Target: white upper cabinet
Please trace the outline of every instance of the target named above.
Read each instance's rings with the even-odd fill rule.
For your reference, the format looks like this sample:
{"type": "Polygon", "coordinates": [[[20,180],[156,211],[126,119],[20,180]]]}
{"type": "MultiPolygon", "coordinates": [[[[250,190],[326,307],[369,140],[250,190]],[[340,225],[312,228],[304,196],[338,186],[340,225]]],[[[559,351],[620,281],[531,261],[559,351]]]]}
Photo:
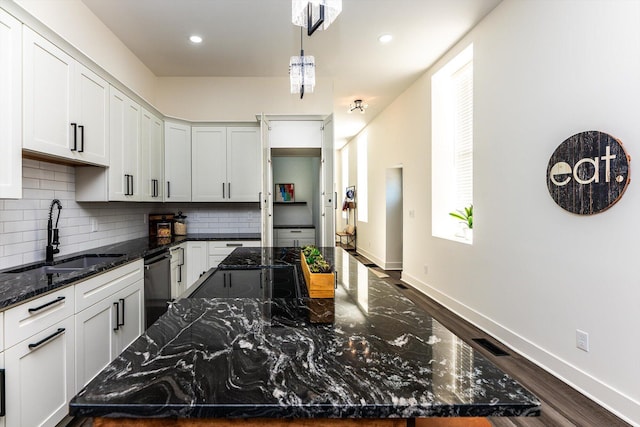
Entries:
{"type": "Polygon", "coordinates": [[[214,202],[258,202],[261,189],[261,152],[259,128],[255,127],[194,127],[192,137],[192,169],[193,201],[214,202]]]}
{"type": "Polygon", "coordinates": [[[164,125],[162,120],[143,108],[142,111],[141,134],[141,153],[140,157],[141,165],[141,197],[143,201],[162,201],[164,192],[163,177],[164,149],[163,135],[164,125]]]}
{"type": "Polygon", "coordinates": [[[315,120],[271,120],[269,123],[269,140],[271,148],[321,148],[322,144],[322,122],[315,120]]]}
{"type": "Polygon", "coordinates": [[[231,201],[259,202],[259,194],[261,190],[261,152],[260,133],[259,128],[253,127],[228,127],[227,132],[227,178],[229,186],[229,190],[228,195],[231,201]]]}
{"type": "Polygon", "coordinates": [[[140,200],[139,149],[139,145],[141,121],[141,107],[115,88],[110,87],[110,160],[108,189],[110,201],[118,201],[129,200],[133,201],[140,200]]]}
{"type": "Polygon", "coordinates": [[[109,165],[108,132],[107,122],[109,105],[108,100],[108,83],[95,74],[78,63],[69,55],[27,27],[23,25],[23,149],[37,153],[79,162],[106,166],[109,165]]]}
{"type": "Polygon", "coordinates": [[[21,91],[22,83],[22,27],[21,23],[0,9],[0,141],[3,141],[0,145],[0,198],[22,198],[22,193],[22,95],[21,91]]]}
{"type": "Polygon", "coordinates": [[[228,201],[226,172],[227,166],[227,138],[226,127],[194,127],[192,130],[192,185],[193,201],[197,202],[204,201],[228,201]]]}
{"type": "Polygon", "coordinates": [[[191,201],[191,127],[187,125],[170,122],[165,122],[165,148],[164,146],[165,176],[164,201],[169,202],[174,202],[191,201]]]}

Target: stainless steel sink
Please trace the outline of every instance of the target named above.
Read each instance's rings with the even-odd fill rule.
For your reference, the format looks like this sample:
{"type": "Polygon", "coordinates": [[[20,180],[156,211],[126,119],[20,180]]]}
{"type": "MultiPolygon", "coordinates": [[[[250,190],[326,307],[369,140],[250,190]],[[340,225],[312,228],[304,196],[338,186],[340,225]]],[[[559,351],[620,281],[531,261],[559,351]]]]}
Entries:
{"type": "Polygon", "coordinates": [[[97,265],[109,263],[125,255],[122,254],[88,254],[69,259],[52,265],[37,264],[33,266],[6,271],[5,273],[18,273],[39,271],[44,274],[66,273],[85,269],[97,265]]]}

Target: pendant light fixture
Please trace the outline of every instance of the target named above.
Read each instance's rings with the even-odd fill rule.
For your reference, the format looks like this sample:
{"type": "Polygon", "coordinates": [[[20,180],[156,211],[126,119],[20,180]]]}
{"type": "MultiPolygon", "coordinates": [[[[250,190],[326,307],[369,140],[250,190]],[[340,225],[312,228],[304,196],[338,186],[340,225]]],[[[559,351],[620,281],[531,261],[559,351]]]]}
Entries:
{"type": "Polygon", "coordinates": [[[327,29],[340,13],[342,9],[342,0],[292,0],[292,23],[299,26],[306,28],[308,36],[311,36],[318,28],[327,29]]]}
{"type": "Polygon", "coordinates": [[[305,91],[313,93],[315,85],[315,61],[314,56],[305,56],[302,41],[303,36],[301,27],[301,48],[299,56],[292,56],[290,59],[290,89],[292,94],[300,93],[300,99],[303,98],[305,91]]]}

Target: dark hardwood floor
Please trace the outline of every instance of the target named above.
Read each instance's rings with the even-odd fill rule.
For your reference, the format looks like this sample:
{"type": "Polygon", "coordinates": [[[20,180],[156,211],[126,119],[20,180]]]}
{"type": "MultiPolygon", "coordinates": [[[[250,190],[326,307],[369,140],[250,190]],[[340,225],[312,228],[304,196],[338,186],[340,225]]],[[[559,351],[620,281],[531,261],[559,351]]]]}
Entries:
{"type": "MultiPolygon", "coordinates": [[[[494,427],[567,427],[571,426],[588,427],[614,427],[630,425],[597,404],[525,358],[511,351],[499,342],[424,294],[400,280],[401,271],[386,271],[378,267],[370,267],[377,271],[386,273],[390,277],[382,279],[393,285],[401,284],[407,288],[397,287],[404,295],[426,310],[438,321],[535,394],[543,403],[542,415],[538,417],[488,418],[494,427]],[[509,354],[505,356],[496,356],[472,339],[483,338],[509,354]]],[[[355,257],[365,265],[371,262],[357,253],[355,257]]]]}

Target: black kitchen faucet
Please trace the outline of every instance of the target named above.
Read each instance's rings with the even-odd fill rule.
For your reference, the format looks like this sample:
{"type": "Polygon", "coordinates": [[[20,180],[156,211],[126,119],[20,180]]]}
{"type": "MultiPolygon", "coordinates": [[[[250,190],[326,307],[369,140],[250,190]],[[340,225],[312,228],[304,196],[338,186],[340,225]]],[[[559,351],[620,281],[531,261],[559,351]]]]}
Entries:
{"type": "Polygon", "coordinates": [[[46,258],[46,263],[53,263],[53,255],[59,253],[60,251],[58,248],[59,244],[58,223],[60,216],[60,212],[62,208],[61,202],[57,199],[53,199],[50,206],[47,228],[47,235],[46,258]],[[58,213],[54,229],[53,225],[53,209],[56,204],[58,207],[58,213]]]}

